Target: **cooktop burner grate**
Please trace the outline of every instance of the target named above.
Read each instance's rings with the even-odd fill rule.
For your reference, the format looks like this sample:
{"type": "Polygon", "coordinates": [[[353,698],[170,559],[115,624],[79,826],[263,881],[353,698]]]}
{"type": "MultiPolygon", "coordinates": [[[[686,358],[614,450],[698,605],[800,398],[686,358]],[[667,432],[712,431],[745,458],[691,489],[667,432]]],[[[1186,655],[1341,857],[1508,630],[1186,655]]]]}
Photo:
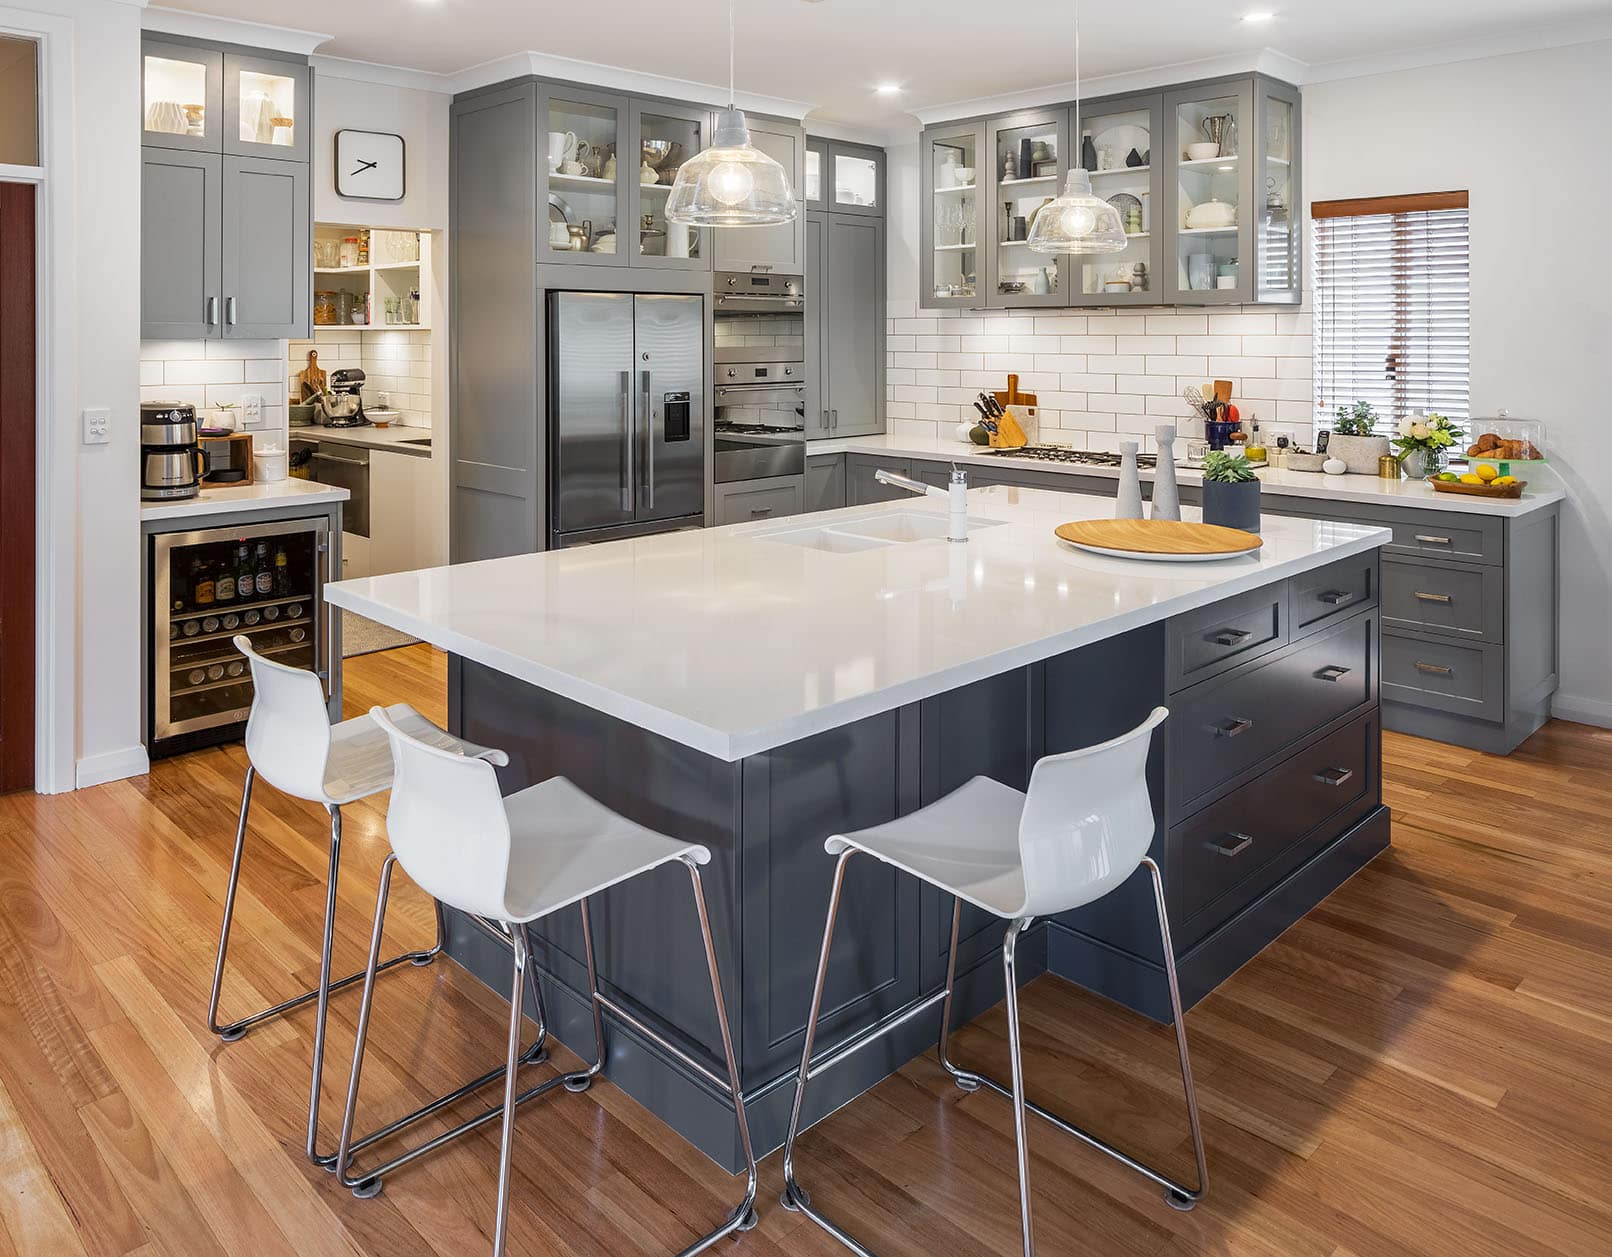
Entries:
{"type": "MultiPolygon", "coordinates": [[[[1117,453],[1102,451],[1092,451],[1053,446],[1026,446],[1021,448],[992,450],[987,452],[992,456],[1018,458],[1036,461],[1107,467],[1119,467],[1122,457],[1117,453]]],[[[1136,457],[1140,468],[1150,468],[1156,466],[1156,456],[1140,454],[1136,457]]]]}

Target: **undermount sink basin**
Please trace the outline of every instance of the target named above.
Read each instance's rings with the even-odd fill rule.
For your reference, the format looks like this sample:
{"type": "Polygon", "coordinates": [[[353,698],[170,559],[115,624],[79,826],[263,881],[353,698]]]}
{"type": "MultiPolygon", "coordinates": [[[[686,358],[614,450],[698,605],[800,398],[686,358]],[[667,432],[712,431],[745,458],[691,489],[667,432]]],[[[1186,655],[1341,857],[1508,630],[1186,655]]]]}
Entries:
{"type": "Polygon", "coordinates": [[[852,553],[879,548],[892,544],[890,540],[855,535],[833,529],[817,527],[808,527],[782,530],[760,534],[761,539],[831,553],[852,553]]]}
{"type": "MultiPolygon", "coordinates": [[[[893,543],[947,538],[950,523],[946,515],[913,511],[897,511],[888,513],[848,520],[834,526],[837,531],[893,543]]],[[[1002,521],[968,518],[966,522],[969,533],[998,525],[1002,521]]]]}

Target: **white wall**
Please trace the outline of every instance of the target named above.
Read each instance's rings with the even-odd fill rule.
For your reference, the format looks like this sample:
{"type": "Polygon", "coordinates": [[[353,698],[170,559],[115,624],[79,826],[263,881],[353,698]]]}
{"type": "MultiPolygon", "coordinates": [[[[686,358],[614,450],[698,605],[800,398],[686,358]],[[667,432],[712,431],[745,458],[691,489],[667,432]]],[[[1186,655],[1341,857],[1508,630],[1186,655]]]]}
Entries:
{"type": "Polygon", "coordinates": [[[1612,109],[1612,40],[1314,85],[1304,90],[1305,198],[1311,200],[1464,188],[1470,191],[1472,281],[1472,404],[1478,416],[1503,408],[1547,423],[1548,453],[1571,493],[1562,523],[1561,664],[1558,715],[1612,725],[1612,651],[1608,651],[1608,625],[1612,623],[1612,487],[1605,472],[1608,431],[1604,365],[1612,334],[1612,300],[1608,294],[1606,211],[1612,204],[1612,166],[1603,156],[1612,109]]]}
{"type": "Polygon", "coordinates": [[[313,153],[314,221],[440,231],[448,227],[448,141],[451,98],[447,94],[368,82],[341,76],[353,72],[339,61],[316,58],[313,153]],[[336,194],[333,180],[334,133],[341,128],[387,132],[402,135],[405,142],[405,196],[397,202],[342,199],[336,194]]]}

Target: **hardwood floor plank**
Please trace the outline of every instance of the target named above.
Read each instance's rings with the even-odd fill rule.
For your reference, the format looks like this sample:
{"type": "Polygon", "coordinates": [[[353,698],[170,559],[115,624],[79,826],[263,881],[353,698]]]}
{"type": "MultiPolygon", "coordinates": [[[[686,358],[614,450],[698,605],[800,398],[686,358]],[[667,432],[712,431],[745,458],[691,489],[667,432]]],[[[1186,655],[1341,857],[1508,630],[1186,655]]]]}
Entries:
{"type": "Polygon", "coordinates": [[[85,1252],[64,1203],[41,1160],[7,1088],[0,1081],[0,1224],[14,1252],[22,1254],[50,1254],[62,1257],[84,1257],[85,1252]]]}

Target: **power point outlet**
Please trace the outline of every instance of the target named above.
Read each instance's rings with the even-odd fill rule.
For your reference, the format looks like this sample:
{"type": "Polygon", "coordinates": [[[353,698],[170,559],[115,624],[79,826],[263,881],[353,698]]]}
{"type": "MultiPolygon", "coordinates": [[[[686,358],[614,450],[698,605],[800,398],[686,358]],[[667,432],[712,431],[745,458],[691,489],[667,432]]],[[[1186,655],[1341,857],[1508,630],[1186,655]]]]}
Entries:
{"type": "Polygon", "coordinates": [[[262,398],[259,394],[247,394],[242,396],[241,401],[243,416],[243,427],[260,427],[263,421],[262,398]]]}
{"type": "Polygon", "coordinates": [[[105,408],[87,408],[82,413],[82,441],[84,445],[110,444],[110,411],[105,408]]]}

